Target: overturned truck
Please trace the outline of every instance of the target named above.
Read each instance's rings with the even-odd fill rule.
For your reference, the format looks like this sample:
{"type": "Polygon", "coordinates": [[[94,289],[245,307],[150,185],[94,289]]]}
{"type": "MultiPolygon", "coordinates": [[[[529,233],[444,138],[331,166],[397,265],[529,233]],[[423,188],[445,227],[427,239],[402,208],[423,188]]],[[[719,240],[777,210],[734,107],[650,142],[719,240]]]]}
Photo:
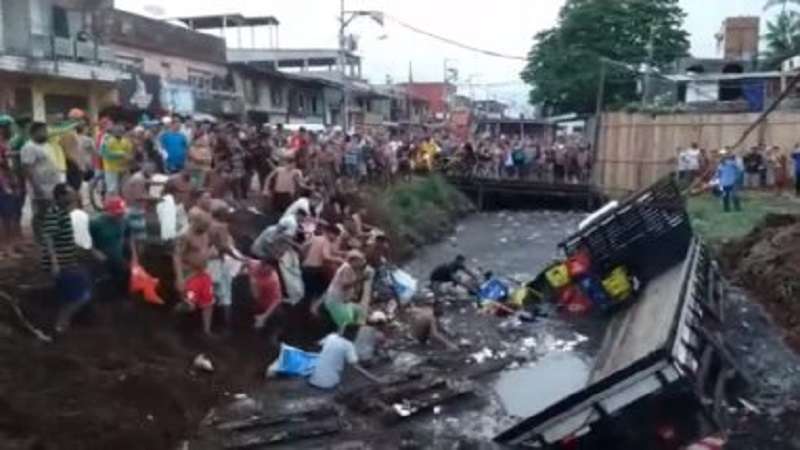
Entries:
{"type": "Polygon", "coordinates": [[[725,429],[728,421],[726,403],[745,382],[723,343],[719,333],[724,322],[723,305],[726,295],[725,283],[706,246],[694,236],[681,192],[669,177],[632,196],[598,218],[561,244],[566,254],[589,252],[593,263],[605,271],[622,264],[629,268],[644,282],[638,300],[612,316],[587,386],[498,435],[495,441],[513,448],[618,450],[678,449],[725,429]]]}

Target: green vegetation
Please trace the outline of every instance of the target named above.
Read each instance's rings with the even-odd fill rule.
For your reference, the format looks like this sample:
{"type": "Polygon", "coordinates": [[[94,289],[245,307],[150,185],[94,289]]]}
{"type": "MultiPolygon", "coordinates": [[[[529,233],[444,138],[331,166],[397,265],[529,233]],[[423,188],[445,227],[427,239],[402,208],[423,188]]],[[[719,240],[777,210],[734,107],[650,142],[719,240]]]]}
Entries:
{"type": "Polygon", "coordinates": [[[613,60],[607,67],[605,103],[614,108],[620,108],[639,98],[637,88],[638,68],[645,62],[661,68],[688,54],[689,46],[688,34],[682,26],[686,15],[676,0],[567,0],[560,12],[557,26],[538,33],[528,57],[528,64],[520,76],[531,86],[530,101],[534,104],[543,104],[555,113],[578,112],[590,112],[594,110],[602,66],[601,59],[613,60]]]}
{"type": "Polygon", "coordinates": [[[724,213],[719,199],[710,195],[704,195],[690,198],[688,205],[688,210],[691,217],[694,229],[708,241],[714,245],[719,245],[729,240],[741,238],[748,234],[770,214],[800,214],[800,201],[791,197],[779,196],[773,193],[762,193],[750,192],[744,194],[742,200],[742,212],[724,213]]]}
{"type": "Polygon", "coordinates": [[[387,232],[401,258],[409,257],[416,246],[430,243],[442,238],[445,234],[451,232],[456,219],[472,209],[472,205],[467,198],[438,175],[416,177],[407,182],[400,182],[384,189],[377,189],[369,195],[368,213],[370,220],[387,232]]]}
{"type": "Polygon", "coordinates": [[[775,19],[767,22],[767,30],[764,36],[766,44],[766,51],[764,55],[766,67],[770,69],[780,69],[782,62],[787,59],[797,55],[800,51],[800,14],[791,8],[800,6],[800,1],[796,0],[768,0],[764,9],[771,9],[779,7],[781,10],[775,19]]]}

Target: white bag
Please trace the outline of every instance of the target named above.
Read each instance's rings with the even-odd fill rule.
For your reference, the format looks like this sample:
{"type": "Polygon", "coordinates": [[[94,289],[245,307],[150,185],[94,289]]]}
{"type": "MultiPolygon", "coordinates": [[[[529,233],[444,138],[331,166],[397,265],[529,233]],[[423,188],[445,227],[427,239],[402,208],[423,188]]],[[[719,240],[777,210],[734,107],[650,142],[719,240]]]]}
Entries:
{"type": "Polygon", "coordinates": [[[299,257],[295,251],[290,250],[285,252],[279,261],[279,267],[286,294],[284,302],[295,305],[301,301],[305,296],[305,292],[299,257]]]}
{"type": "Polygon", "coordinates": [[[160,235],[162,240],[171,240],[177,238],[178,224],[178,213],[175,201],[172,195],[165,195],[157,205],[156,210],[160,226],[160,235]]]}
{"type": "Polygon", "coordinates": [[[405,271],[397,269],[391,273],[395,292],[399,300],[403,303],[409,303],[417,291],[418,285],[418,281],[405,271]]]}

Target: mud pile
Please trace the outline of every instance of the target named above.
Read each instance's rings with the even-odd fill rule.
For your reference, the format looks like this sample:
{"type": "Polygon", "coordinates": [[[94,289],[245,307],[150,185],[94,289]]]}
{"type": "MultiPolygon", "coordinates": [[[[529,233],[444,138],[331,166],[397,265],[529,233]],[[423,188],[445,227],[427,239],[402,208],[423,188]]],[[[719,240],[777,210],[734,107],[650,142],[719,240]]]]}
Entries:
{"type": "MultiPolygon", "coordinates": [[[[77,317],[73,328],[65,335],[48,344],[37,340],[16,324],[4,305],[0,305],[0,418],[0,448],[9,450],[136,449],[174,449],[183,440],[191,437],[210,409],[245,387],[258,381],[268,356],[267,345],[255,336],[243,334],[227,338],[206,339],[199,335],[198,317],[180,317],[171,313],[169,307],[151,307],[138,300],[119,298],[106,289],[99,292],[90,308],[77,317]],[[216,367],[213,373],[199,372],[192,367],[192,360],[200,353],[206,354],[216,367]]],[[[55,294],[42,272],[33,244],[16,249],[13,257],[4,254],[0,262],[0,290],[17,300],[25,315],[37,326],[51,334],[56,311],[55,294]]],[[[157,276],[170,277],[169,258],[158,257],[157,251],[147,262],[157,276]]],[[[166,280],[162,295],[174,301],[170,282],[166,280]]]]}
{"type": "Polygon", "coordinates": [[[790,345],[800,352],[800,216],[780,215],[770,215],[749,235],[740,241],[722,249],[722,260],[735,282],[749,290],[757,301],[761,302],[776,322],[784,328],[790,345]]]}

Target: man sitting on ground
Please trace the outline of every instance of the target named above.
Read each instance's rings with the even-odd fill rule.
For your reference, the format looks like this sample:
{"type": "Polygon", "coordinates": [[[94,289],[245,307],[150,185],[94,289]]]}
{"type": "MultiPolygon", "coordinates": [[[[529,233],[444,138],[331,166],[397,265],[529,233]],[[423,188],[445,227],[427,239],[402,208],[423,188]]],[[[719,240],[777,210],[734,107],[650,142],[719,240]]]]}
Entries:
{"type": "Polygon", "coordinates": [[[342,334],[331,333],[321,341],[322,348],[317,364],[309,380],[312,386],[322,389],[333,389],[340,384],[345,365],[350,364],[363,376],[376,383],[380,384],[381,380],[359,365],[359,361],[354,342],[358,334],[359,326],[352,324],[344,328],[342,334]]]}

